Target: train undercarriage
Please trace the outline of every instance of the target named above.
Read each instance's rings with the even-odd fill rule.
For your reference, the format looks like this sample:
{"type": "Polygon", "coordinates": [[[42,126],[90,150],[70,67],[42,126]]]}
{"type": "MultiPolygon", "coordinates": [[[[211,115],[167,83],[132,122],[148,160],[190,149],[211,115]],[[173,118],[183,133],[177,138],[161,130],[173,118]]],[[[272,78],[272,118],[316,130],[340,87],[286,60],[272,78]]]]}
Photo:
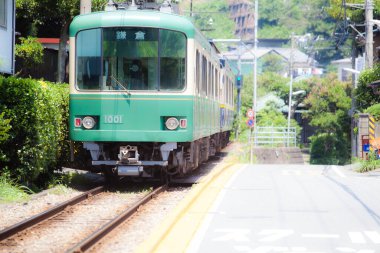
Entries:
{"type": "Polygon", "coordinates": [[[174,177],[180,177],[185,175],[196,168],[202,163],[208,160],[210,156],[213,156],[228,144],[230,134],[228,130],[227,132],[218,133],[211,136],[202,138],[192,142],[169,142],[165,143],[153,142],[113,143],[103,142],[84,142],[83,147],[91,153],[92,166],[95,171],[99,171],[108,176],[151,178],[174,177]]]}

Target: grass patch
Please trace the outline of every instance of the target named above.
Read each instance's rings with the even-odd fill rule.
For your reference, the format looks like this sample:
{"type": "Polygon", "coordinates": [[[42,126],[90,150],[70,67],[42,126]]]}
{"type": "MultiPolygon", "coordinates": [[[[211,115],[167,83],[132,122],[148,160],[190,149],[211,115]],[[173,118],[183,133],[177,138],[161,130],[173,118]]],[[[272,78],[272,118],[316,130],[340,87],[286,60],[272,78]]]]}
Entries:
{"type": "Polygon", "coordinates": [[[94,184],[94,179],[90,177],[86,174],[82,174],[74,172],[70,172],[68,173],[55,173],[51,179],[49,180],[49,184],[47,188],[51,189],[52,188],[57,188],[58,195],[59,194],[63,194],[68,192],[70,188],[87,187],[92,187],[94,184]],[[62,193],[58,192],[62,191],[62,193]]]}
{"type": "Polygon", "coordinates": [[[71,186],[90,186],[94,184],[94,181],[89,178],[86,174],[72,173],[68,173],[68,174],[63,175],[65,184],[71,186]]]}
{"type": "Polygon", "coordinates": [[[368,160],[363,160],[360,162],[360,166],[358,170],[358,172],[362,173],[367,172],[374,170],[378,168],[380,168],[380,160],[378,159],[377,158],[376,153],[372,152],[370,152],[368,156],[368,160]]]}
{"type": "MultiPolygon", "coordinates": [[[[245,163],[250,163],[251,157],[251,147],[249,144],[240,142],[237,142],[233,145],[236,145],[232,151],[228,154],[227,160],[228,162],[237,163],[242,163],[247,164],[245,163]]],[[[252,159],[252,163],[255,164],[259,163],[258,162],[258,159],[256,154],[253,153],[252,159]]]]}
{"type": "Polygon", "coordinates": [[[65,185],[61,184],[59,184],[55,186],[50,189],[50,193],[56,195],[62,195],[67,194],[72,192],[72,190],[65,185]]]}
{"type": "Polygon", "coordinates": [[[129,187],[125,187],[125,189],[121,190],[117,190],[115,193],[121,196],[125,196],[123,197],[128,198],[131,197],[128,195],[141,194],[147,194],[153,191],[153,187],[149,186],[131,186],[129,187]]]}
{"type": "Polygon", "coordinates": [[[19,185],[7,177],[5,176],[1,176],[0,179],[0,203],[4,203],[21,202],[26,201],[30,199],[30,194],[27,193],[33,193],[30,189],[25,186],[19,185]]]}

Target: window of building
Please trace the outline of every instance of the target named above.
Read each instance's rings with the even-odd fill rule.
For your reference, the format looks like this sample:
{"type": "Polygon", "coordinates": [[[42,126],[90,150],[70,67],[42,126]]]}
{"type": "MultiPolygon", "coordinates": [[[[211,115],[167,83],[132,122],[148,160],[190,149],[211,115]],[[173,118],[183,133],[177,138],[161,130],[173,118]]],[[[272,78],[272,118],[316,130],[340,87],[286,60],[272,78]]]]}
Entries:
{"type": "Polygon", "coordinates": [[[8,0],[0,0],[0,27],[5,27],[6,29],[7,21],[6,23],[7,19],[6,2],[8,0]]]}

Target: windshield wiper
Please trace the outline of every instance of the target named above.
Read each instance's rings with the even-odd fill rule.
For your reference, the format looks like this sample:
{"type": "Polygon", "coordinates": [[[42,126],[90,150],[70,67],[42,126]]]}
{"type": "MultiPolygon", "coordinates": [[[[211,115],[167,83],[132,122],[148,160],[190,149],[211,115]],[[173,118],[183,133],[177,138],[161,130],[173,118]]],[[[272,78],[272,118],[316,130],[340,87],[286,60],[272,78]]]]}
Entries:
{"type": "Polygon", "coordinates": [[[131,94],[127,88],[128,87],[126,87],[118,80],[113,76],[112,75],[110,76],[112,80],[113,79],[117,84],[117,85],[121,86],[124,90],[125,91],[126,91],[129,96],[131,94]]]}

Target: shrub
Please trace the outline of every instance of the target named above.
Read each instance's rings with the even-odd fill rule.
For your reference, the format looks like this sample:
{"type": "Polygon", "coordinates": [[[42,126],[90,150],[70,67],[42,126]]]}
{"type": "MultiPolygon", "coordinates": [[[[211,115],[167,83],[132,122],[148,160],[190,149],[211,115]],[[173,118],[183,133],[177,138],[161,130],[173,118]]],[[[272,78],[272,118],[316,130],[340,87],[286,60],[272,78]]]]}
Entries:
{"type": "Polygon", "coordinates": [[[361,160],[360,163],[360,167],[358,170],[358,171],[364,173],[362,172],[367,172],[373,170],[374,170],[380,167],[380,161],[377,157],[376,153],[374,152],[370,152],[368,156],[368,160],[361,160]]]}
{"type": "Polygon", "coordinates": [[[29,197],[28,193],[32,193],[31,190],[24,186],[22,186],[18,184],[8,177],[8,175],[3,175],[1,176],[0,177],[0,205],[1,203],[5,203],[16,202],[25,201],[29,199],[29,197]]]}
{"type": "MultiPolygon", "coordinates": [[[[11,129],[10,122],[10,120],[4,118],[4,112],[3,112],[1,113],[0,114],[0,145],[6,141],[9,137],[8,131],[11,129]]],[[[0,148],[0,161],[4,161],[6,160],[6,156],[5,155],[0,148]]]]}
{"type": "Polygon", "coordinates": [[[323,133],[325,134],[319,134],[311,137],[311,150],[310,163],[313,164],[341,165],[347,164],[350,160],[350,145],[347,137],[341,136],[336,135],[338,134],[329,134],[323,133]]]}
{"type": "Polygon", "coordinates": [[[376,121],[379,121],[380,119],[380,104],[376,104],[374,105],[373,105],[367,108],[367,109],[363,112],[368,113],[374,117],[376,121]]]}
{"type": "Polygon", "coordinates": [[[38,81],[30,79],[21,79],[12,77],[8,78],[0,77],[0,111],[4,112],[5,118],[10,119],[11,128],[8,133],[10,137],[0,145],[0,149],[4,153],[5,157],[4,161],[0,161],[0,168],[4,168],[8,167],[12,177],[24,183],[31,183],[43,172],[50,172],[69,157],[68,152],[67,136],[68,86],[64,84],[54,84],[42,81],[38,81]]]}
{"type": "Polygon", "coordinates": [[[42,43],[38,42],[37,38],[31,37],[24,38],[22,37],[20,38],[21,44],[16,44],[15,55],[18,57],[23,60],[22,63],[23,68],[22,69],[19,74],[19,75],[31,68],[35,65],[37,64],[41,64],[43,60],[43,48],[42,43]]]}

